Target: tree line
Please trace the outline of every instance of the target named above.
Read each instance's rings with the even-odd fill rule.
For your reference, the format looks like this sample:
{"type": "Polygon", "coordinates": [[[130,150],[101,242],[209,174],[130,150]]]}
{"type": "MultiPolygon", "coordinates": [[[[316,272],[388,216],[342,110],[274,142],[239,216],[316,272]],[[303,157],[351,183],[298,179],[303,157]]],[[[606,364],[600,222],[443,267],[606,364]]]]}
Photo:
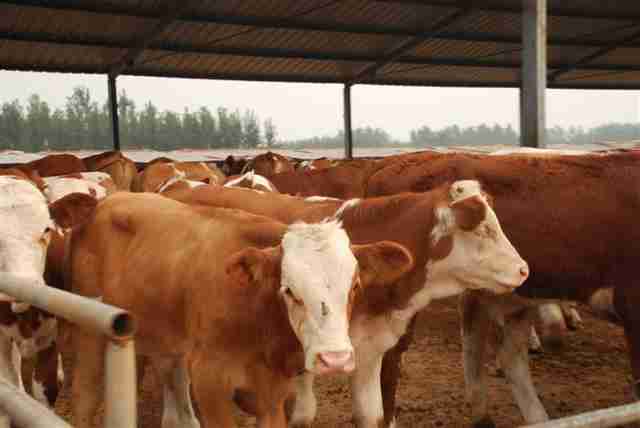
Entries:
{"type": "MultiPolygon", "coordinates": [[[[184,148],[202,149],[275,147],[306,148],[341,148],[344,144],[344,131],[338,131],[335,135],[296,140],[278,141],[276,128],[271,118],[261,122],[256,113],[249,109],[242,112],[221,107],[213,111],[204,106],[192,111],[187,108],[181,113],[167,110],[161,111],[150,101],[140,108],[122,91],[118,97],[121,143],[123,149],[143,148],[166,151],[184,148]]],[[[30,152],[76,150],[108,150],[112,148],[111,122],[108,103],[101,104],[92,99],[87,87],[75,87],[62,108],[53,108],[37,94],[30,96],[24,106],[17,100],[2,103],[0,110],[0,150],[21,150],[30,152]]],[[[482,125],[463,127],[452,125],[439,129],[423,126],[410,131],[409,141],[397,141],[384,129],[369,127],[353,129],[354,145],[358,147],[417,147],[471,145],[518,145],[519,134],[511,125],[482,125]]],[[[546,130],[546,144],[585,144],[600,141],[623,141],[640,140],[640,123],[611,123],[588,129],[577,127],[564,128],[557,126],[546,130]]]]}
{"type": "MultiPolygon", "coordinates": [[[[192,111],[187,108],[181,113],[166,110],[161,112],[153,103],[147,102],[140,110],[124,90],[118,96],[118,107],[121,145],[122,149],[146,148],[165,151],[188,147],[196,149],[227,148],[255,148],[263,145],[269,147],[276,143],[277,131],[271,119],[266,119],[262,124],[254,110],[238,111],[220,107],[214,112],[204,106],[192,111]]],[[[101,105],[92,98],[87,87],[76,87],[66,101],[63,108],[53,108],[37,94],[30,95],[25,107],[17,100],[3,103],[0,109],[0,150],[12,149],[33,152],[48,150],[56,151],[73,150],[110,150],[113,146],[109,106],[107,102],[101,105]]]]}

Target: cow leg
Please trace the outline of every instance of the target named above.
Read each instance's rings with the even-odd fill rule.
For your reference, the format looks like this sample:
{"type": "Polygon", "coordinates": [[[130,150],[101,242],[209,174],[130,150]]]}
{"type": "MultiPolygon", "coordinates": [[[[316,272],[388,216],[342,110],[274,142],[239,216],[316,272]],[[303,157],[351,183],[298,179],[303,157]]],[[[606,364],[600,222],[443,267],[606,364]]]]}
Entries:
{"type": "Polygon", "coordinates": [[[356,427],[361,428],[378,428],[384,423],[384,411],[381,386],[381,375],[382,357],[381,353],[374,350],[367,350],[365,346],[361,346],[356,353],[356,368],[350,377],[353,405],[353,414],[356,427]]]}
{"type": "Polygon", "coordinates": [[[317,407],[317,400],[313,391],[313,387],[314,375],[310,373],[306,372],[304,374],[297,376],[295,380],[296,392],[292,410],[289,419],[289,426],[292,428],[306,428],[311,426],[316,415],[317,407]]]}
{"type": "Polygon", "coordinates": [[[36,356],[35,366],[33,365],[33,371],[31,376],[25,377],[27,381],[31,380],[31,393],[35,399],[43,404],[53,408],[57,399],[60,390],[64,381],[64,373],[61,369],[61,360],[55,340],[50,346],[38,352],[36,356]]]}
{"type": "Polygon", "coordinates": [[[76,326],[72,336],[75,357],[73,373],[72,390],[72,399],[74,427],[81,428],[89,428],[93,426],[93,419],[100,403],[103,399],[103,380],[104,360],[105,342],[104,338],[85,332],[76,326]]]}
{"type": "MultiPolygon", "coordinates": [[[[3,334],[0,334],[0,378],[19,388],[21,383],[19,369],[19,367],[15,365],[14,356],[14,345],[12,339],[3,334]]],[[[11,424],[9,416],[0,411],[0,428],[10,428],[11,424]]]]}
{"type": "Polygon", "coordinates": [[[538,306],[538,314],[541,324],[540,336],[546,348],[553,350],[557,350],[561,348],[568,329],[565,320],[564,314],[560,304],[558,303],[546,303],[538,306]]]}
{"type": "Polygon", "coordinates": [[[495,426],[488,412],[487,376],[485,364],[486,354],[486,343],[488,339],[490,320],[487,308],[473,293],[464,293],[460,299],[460,307],[464,373],[467,399],[471,407],[471,419],[473,428],[487,428],[495,426]]]}
{"type": "Polygon", "coordinates": [[[381,378],[381,384],[385,426],[390,427],[395,426],[396,414],[396,398],[397,388],[401,374],[402,356],[408,349],[413,340],[417,315],[412,318],[407,327],[405,333],[399,340],[396,345],[385,353],[382,361],[381,378]]]}
{"type": "Polygon", "coordinates": [[[531,353],[540,353],[543,351],[543,347],[534,325],[532,325],[530,331],[528,342],[528,348],[531,353]]]}
{"type": "Polygon", "coordinates": [[[257,421],[256,428],[287,428],[287,423],[284,408],[284,401],[281,401],[271,409],[265,414],[258,416],[257,421]]]}
{"type": "Polygon", "coordinates": [[[640,313],[638,313],[638,305],[640,305],[640,290],[636,287],[617,287],[613,292],[613,308],[608,310],[621,319],[625,334],[628,346],[633,380],[632,383],[632,393],[635,399],[640,401],[640,313]]]}
{"type": "Polygon", "coordinates": [[[164,384],[164,398],[162,422],[162,428],[200,428],[200,424],[195,415],[191,400],[190,391],[190,380],[188,372],[183,360],[165,359],[154,361],[154,366],[158,371],[158,373],[164,384]]]}
{"type": "Polygon", "coordinates": [[[216,373],[206,364],[200,364],[196,362],[191,365],[189,372],[189,376],[192,380],[193,394],[199,408],[202,424],[206,428],[237,428],[234,417],[233,391],[229,389],[231,386],[225,384],[215,377],[216,373]]]}
{"type": "Polygon", "coordinates": [[[529,368],[528,341],[532,324],[531,315],[527,308],[506,317],[502,330],[502,339],[498,351],[498,358],[505,375],[511,386],[512,392],[525,420],[529,424],[547,421],[548,417],[547,413],[539,399],[531,377],[529,368]]]}

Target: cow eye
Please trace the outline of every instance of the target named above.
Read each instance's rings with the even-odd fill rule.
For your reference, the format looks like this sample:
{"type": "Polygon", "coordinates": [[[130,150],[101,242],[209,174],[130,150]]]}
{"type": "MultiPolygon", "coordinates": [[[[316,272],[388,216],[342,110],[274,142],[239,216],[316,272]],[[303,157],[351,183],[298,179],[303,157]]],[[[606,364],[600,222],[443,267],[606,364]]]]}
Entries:
{"type": "Polygon", "coordinates": [[[289,287],[285,287],[283,291],[286,298],[290,299],[290,300],[299,305],[302,305],[303,302],[295,296],[289,287]]]}

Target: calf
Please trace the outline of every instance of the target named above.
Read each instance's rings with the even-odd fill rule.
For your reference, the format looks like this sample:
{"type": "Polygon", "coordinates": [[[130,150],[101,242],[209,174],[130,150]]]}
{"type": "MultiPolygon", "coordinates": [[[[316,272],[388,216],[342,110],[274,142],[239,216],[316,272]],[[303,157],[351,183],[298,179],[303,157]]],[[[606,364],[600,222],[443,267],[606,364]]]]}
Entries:
{"type": "MultiPolygon", "coordinates": [[[[384,287],[412,268],[412,257],[403,247],[387,242],[350,246],[349,238],[339,222],[329,221],[312,224],[298,223],[290,226],[237,210],[190,206],[157,195],[117,193],[98,204],[93,221],[73,234],[70,266],[74,291],[84,296],[101,297],[103,301],[131,311],[140,321],[136,341],[137,352],[152,357],[164,373],[166,410],[162,426],[199,427],[190,404],[188,381],[190,375],[205,427],[235,427],[231,408],[233,401],[258,415],[258,427],[284,428],[284,402],[292,391],[293,376],[305,370],[318,374],[352,371],[355,364],[352,345],[348,335],[348,322],[353,302],[369,288],[384,287]]],[[[104,338],[74,328],[73,337],[76,353],[84,356],[76,362],[73,380],[74,427],[89,427],[99,401],[99,385],[104,338]]]]}
{"type": "MultiPolygon", "coordinates": [[[[454,154],[426,154],[422,162],[417,155],[412,161],[390,166],[377,172],[368,182],[369,195],[391,194],[404,191],[426,191],[440,185],[443,181],[459,179],[480,179],[494,197],[496,212],[514,244],[530,264],[533,275],[517,293],[527,297],[569,299],[589,304],[607,318],[623,325],[628,344],[635,392],[640,395],[640,312],[632,309],[640,304],[640,288],[635,285],[640,257],[640,230],[637,226],[637,214],[640,208],[640,156],[632,152],[573,156],[489,156],[454,154]]],[[[483,345],[490,322],[496,323],[503,328],[503,338],[497,356],[528,424],[549,419],[538,398],[529,373],[526,351],[532,320],[537,310],[521,300],[510,302],[506,299],[488,299],[481,296],[468,296],[462,302],[466,382],[475,426],[489,425],[483,345]]]]}
{"type": "MultiPolygon", "coordinates": [[[[0,253],[0,271],[22,277],[29,281],[36,281],[44,285],[43,277],[47,248],[57,227],[70,227],[84,219],[95,204],[95,199],[81,194],[72,194],[48,204],[41,190],[28,177],[24,172],[16,170],[2,170],[0,174],[0,253]]],[[[55,345],[57,326],[56,321],[48,314],[26,304],[17,302],[9,296],[0,293],[0,377],[18,387],[23,387],[21,378],[19,364],[22,357],[32,361],[40,351],[48,353],[55,345]],[[14,343],[18,351],[18,355],[12,355],[14,343]]],[[[51,404],[57,394],[57,379],[53,379],[54,384],[48,389],[40,388],[40,383],[34,382],[33,392],[35,397],[46,404],[51,404]]],[[[3,414],[0,418],[0,427],[9,428],[9,418],[3,414]]],[[[49,365],[48,360],[29,364],[41,368],[49,365]]],[[[57,357],[54,355],[55,367],[59,367],[57,357]]],[[[39,370],[35,375],[44,374],[44,370],[39,370]]]]}
{"type": "MultiPolygon", "coordinates": [[[[298,221],[316,221],[331,216],[341,219],[352,241],[356,243],[368,243],[387,239],[396,241],[411,251],[415,259],[414,268],[393,287],[382,288],[355,304],[350,334],[356,350],[357,368],[351,379],[355,418],[359,427],[378,427],[386,414],[388,424],[393,422],[393,408],[384,410],[381,395],[381,376],[392,377],[386,373],[381,373],[382,360],[387,350],[396,345],[414,314],[428,305],[431,300],[456,295],[467,289],[481,289],[500,294],[511,292],[527,278],[528,268],[504,234],[486,196],[476,181],[459,181],[422,194],[402,194],[384,198],[356,199],[345,201],[326,198],[311,198],[305,199],[275,194],[249,194],[245,189],[229,189],[206,186],[168,196],[192,204],[234,208],[271,217],[286,223],[298,221]]],[[[311,390],[313,377],[309,375],[300,379],[298,398],[292,416],[292,424],[303,426],[311,423],[315,415],[315,399],[311,390]]]]}

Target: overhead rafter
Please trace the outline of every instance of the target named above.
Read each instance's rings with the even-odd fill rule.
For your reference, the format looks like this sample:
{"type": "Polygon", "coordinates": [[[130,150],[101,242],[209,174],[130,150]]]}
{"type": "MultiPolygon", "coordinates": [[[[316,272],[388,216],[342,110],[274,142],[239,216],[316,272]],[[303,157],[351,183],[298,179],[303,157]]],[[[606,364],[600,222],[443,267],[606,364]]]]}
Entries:
{"type": "Polygon", "coordinates": [[[472,11],[472,7],[466,7],[457,10],[441,18],[434,23],[429,30],[418,36],[412,37],[405,40],[389,50],[378,60],[374,63],[365,67],[354,75],[349,82],[351,84],[364,80],[376,74],[381,68],[399,58],[407,52],[417,47],[430,37],[430,35],[438,33],[453,23],[466,16],[472,11]]]}
{"type": "MultiPolygon", "coordinates": [[[[635,13],[619,14],[604,12],[599,12],[596,14],[590,14],[581,9],[564,6],[558,7],[553,7],[549,6],[547,16],[570,18],[583,19],[603,20],[631,21],[640,19],[640,13],[635,13]]],[[[389,3],[410,4],[418,6],[456,7],[455,3],[445,0],[375,0],[379,2],[389,3]]],[[[493,6],[484,4],[477,7],[477,10],[485,12],[520,14],[522,13],[522,8],[519,2],[513,2],[513,5],[508,5],[502,4],[493,6]]]]}
{"type": "Polygon", "coordinates": [[[148,45],[157,37],[187,9],[192,0],[169,0],[167,10],[162,18],[157,21],[150,29],[142,33],[134,40],[129,49],[120,59],[109,68],[109,77],[115,77],[127,69],[135,65],[135,61],[140,57],[148,45]]]}
{"type": "Polygon", "coordinates": [[[551,73],[548,78],[548,81],[552,82],[556,81],[558,77],[571,71],[577,68],[589,68],[589,64],[596,59],[604,56],[617,49],[622,45],[640,39],[640,30],[638,30],[621,40],[612,43],[608,46],[603,47],[588,55],[583,57],[571,64],[561,68],[551,73]]]}
{"type": "MultiPolygon", "coordinates": [[[[415,37],[422,33],[418,30],[410,30],[386,25],[330,23],[296,19],[289,19],[254,16],[240,16],[217,13],[209,16],[192,15],[186,14],[177,18],[176,22],[191,23],[229,25],[248,26],[261,29],[284,29],[296,31],[311,31],[358,34],[376,36],[415,37]]],[[[71,3],[58,1],[54,2],[44,2],[36,0],[0,0],[0,5],[5,4],[53,9],[114,15],[140,19],[159,19],[157,14],[132,13],[120,8],[97,5],[81,9],[71,3]]],[[[463,31],[443,31],[433,35],[431,39],[467,42],[482,42],[516,44],[521,44],[521,35],[507,35],[485,32],[463,31]]],[[[549,37],[548,46],[584,46],[597,48],[608,46],[606,42],[583,40],[578,40],[574,37],[549,37]]],[[[627,47],[640,47],[640,43],[626,43],[627,47]]]]}
{"type": "MultiPolygon", "coordinates": [[[[190,44],[170,42],[151,42],[145,49],[169,52],[179,55],[186,54],[218,55],[239,56],[276,59],[296,59],[321,61],[376,62],[381,58],[370,54],[361,54],[331,51],[316,51],[273,48],[254,48],[219,46],[198,46],[190,44]]],[[[17,33],[0,32],[0,40],[91,47],[122,49],[128,49],[128,44],[124,42],[117,42],[96,38],[89,38],[85,37],[81,39],[68,36],[63,37],[48,33],[17,33]]],[[[393,63],[414,66],[451,66],[517,69],[521,66],[519,62],[473,58],[439,57],[424,57],[404,55],[394,59],[393,63]]],[[[587,64],[582,65],[584,69],[604,71],[640,71],[640,65],[618,64],[587,64]]],[[[574,66],[574,64],[560,63],[551,63],[548,68],[561,70],[574,66]]],[[[160,59],[166,56],[161,54],[160,59]]]]}

